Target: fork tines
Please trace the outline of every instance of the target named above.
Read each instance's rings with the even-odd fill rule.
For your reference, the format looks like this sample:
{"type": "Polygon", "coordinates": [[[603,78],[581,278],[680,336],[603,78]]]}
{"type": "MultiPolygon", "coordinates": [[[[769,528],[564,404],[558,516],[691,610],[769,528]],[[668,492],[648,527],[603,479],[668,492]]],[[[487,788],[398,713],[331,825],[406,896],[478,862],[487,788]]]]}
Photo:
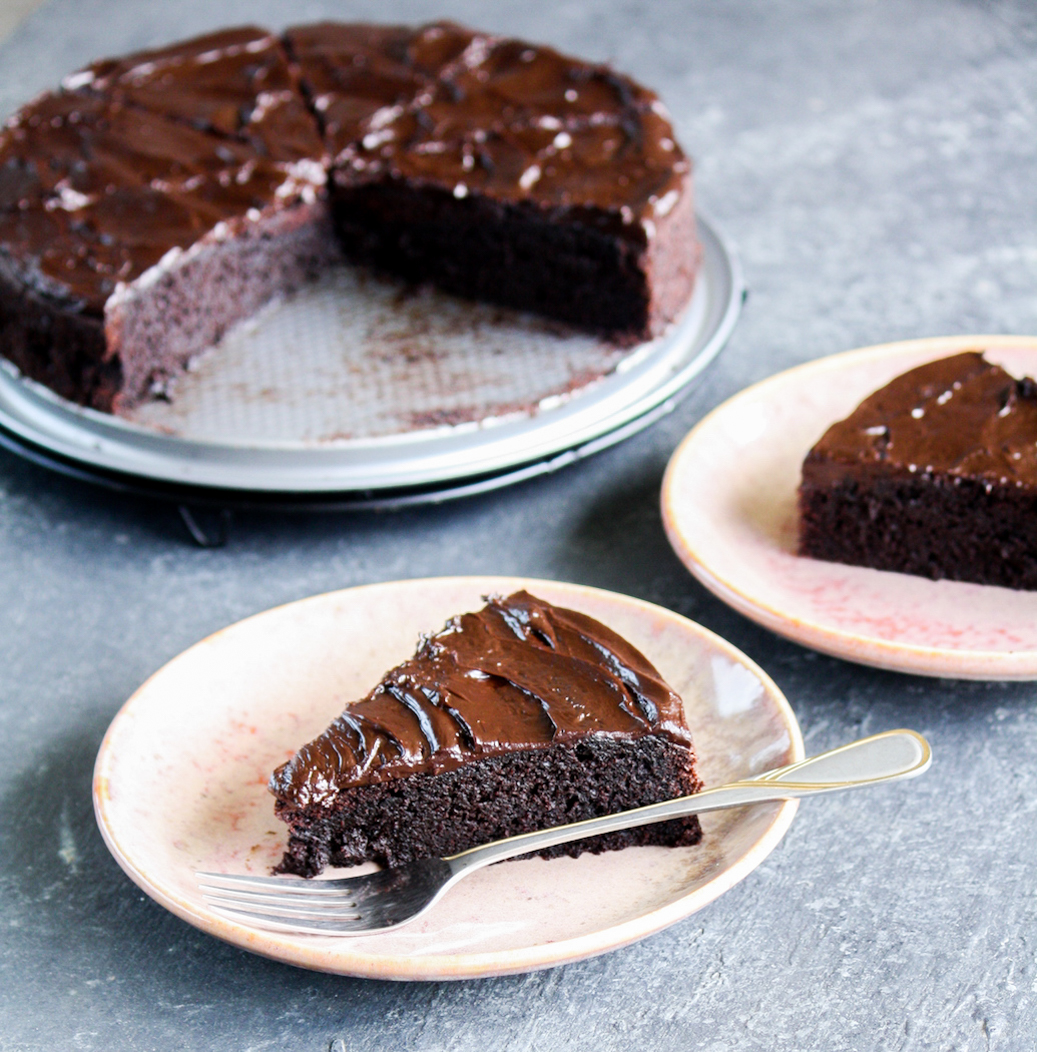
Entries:
{"type": "Polygon", "coordinates": [[[206,902],[214,911],[229,918],[277,930],[332,934],[367,928],[357,907],[356,896],[341,886],[343,881],[313,881],[257,876],[200,872],[196,874],[206,902]]]}

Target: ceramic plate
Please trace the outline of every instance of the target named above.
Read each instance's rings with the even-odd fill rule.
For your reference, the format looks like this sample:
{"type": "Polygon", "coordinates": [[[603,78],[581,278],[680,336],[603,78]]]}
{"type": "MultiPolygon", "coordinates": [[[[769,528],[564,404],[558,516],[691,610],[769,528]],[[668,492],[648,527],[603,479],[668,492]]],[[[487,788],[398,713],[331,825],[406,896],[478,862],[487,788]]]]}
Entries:
{"type": "Polygon", "coordinates": [[[916,365],[970,349],[986,349],[988,357],[1017,376],[1037,374],[1037,337],[971,336],[916,340],[861,349],[812,362],[773,377],[738,394],[704,419],[684,440],[672,457],[663,485],[663,514],[668,536],[679,557],[702,583],[736,610],[798,643],[853,661],[898,671],[943,677],[1008,680],[1037,678],[1037,593],[960,582],[940,581],[801,558],[795,554],[797,531],[796,495],[802,459],[831,423],[847,416],[867,395],[916,365]]]}
{"type": "Polygon", "coordinates": [[[635,599],[576,585],[502,578],[447,578],[372,585],[323,595],[269,611],[229,627],[182,653],[143,685],[117,715],[102,744],[94,775],[94,807],[105,842],[130,877],[155,900],[189,923],[245,949],[300,966],[349,975],[399,979],[450,979],[522,972],[578,960],[633,942],[699,910],[752,871],[780,841],[795,814],[796,802],[773,803],[703,816],[704,842],[695,848],[644,847],[573,859],[511,861],[478,872],[454,889],[424,918],[393,933],[360,938],[286,934],[255,930],[215,915],[204,904],[193,877],[196,870],[267,873],[286,844],[286,827],[275,819],[266,784],[271,770],[329,724],[346,702],[362,697],[386,670],[412,654],[420,632],[437,629],[451,615],[481,607],[483,594],[527,588],[547,600],[584,611],[608,624],[640,648],[684,698],[705,782],[715,785],[803,758],[802,737],[790,707],[770,679],[732,646],[679,615],[635,599]]]}

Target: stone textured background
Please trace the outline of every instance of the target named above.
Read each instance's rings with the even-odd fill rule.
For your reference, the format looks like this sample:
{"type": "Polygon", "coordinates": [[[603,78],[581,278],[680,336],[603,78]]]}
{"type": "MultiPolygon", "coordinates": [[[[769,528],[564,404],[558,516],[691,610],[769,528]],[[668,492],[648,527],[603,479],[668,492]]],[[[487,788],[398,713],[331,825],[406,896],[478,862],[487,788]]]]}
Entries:
{"type": "Polygon", "coordinates": [[[1037,11],[1032,4],[954,0],[654,0],[500,0],[490,8],[474,1],[50,0],[0,46],[0,111],[7,112],[84,61],[230,23],[257,20],[273,26],[324,16],[415,21],[446,15],[613,62],[660,90],[697,165],[700,202],[738,244],[752,294],[732,341],[695,391],[670,417],[622,446],[558,474],[479,499],[391,515],[237,515],[226,549],[193,548],[171,507],[110,495],[0,454],[0,1050],[35,1049],[541,1050],[1034,1050],[1037,1039],[1037,721],[1034,685],[919,680],[854,666],[788,644],[730,611],[690,579],[667,547],[658,512],[658,488],[669,453],[700,416],[748,383],[809,358],[890,339],[968,332],[1037,333],[1037,11]],[[139,894],[108,855],[94,826],[89,795],[92,762],[107,723],[136,685],[178,651],[225,624],[285,600],[366,581],[467,572],[540,575],[612,588],[669,606],[721,633],[766,667],[793,702],[812,751],[901,724],[929,735],[937,761],[920,782],[806,803],[781,847],[750,878],[701,913],[639,945],[584,963],[521,977],[474,982],[400,985],[321,976],[253,957],[196,932],[139,894]]]}

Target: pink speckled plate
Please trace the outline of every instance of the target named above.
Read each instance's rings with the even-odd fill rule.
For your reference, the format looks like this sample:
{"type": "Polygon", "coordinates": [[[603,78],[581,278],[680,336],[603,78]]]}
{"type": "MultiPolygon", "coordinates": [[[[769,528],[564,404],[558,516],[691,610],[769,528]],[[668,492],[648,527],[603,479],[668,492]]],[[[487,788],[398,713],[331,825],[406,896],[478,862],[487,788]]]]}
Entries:
{"type": "Polygon", "coordinates": [[[292,964],[342,974],[397,979],[447,979],[516,973],[574,961],[628,944],[675,922],[704,906],[752,871],[780,841],[795,814],[795,801],[704,815],[705,840],[697,848],[638,848],[575,859],[512,861],[478,872],[447,895],[426,917],[392,934],[357,938],[292,935],[250,929],[217,916],[203,902],[193,877],[196,869],[264,873],[281,857],[287,830],[274,816],[266,782],[273,768],[328,724],[346,702],[364,695],[385,670],[411,654],[420,632],[438,628],[450,615],[482,606],[482,595],[525,587],[552,602],[580,609],[613,627],[643,650],[684,698],[706,783],[713,785],[803,758],[802,738],[793,712],[770,678],[730,645],[676,613],[627,597],[576,585],[503,578],[445,578],[372,585],[324,595],[272,610],[231,626],[182,653],[143,685],[118,714],[104,739],[95,768],[93,804],[104,839],[126,873],[155,900],[194,926],[246,949],[292,964]]]}
{"type": "Polygon", "coordinates": [[[742,614],[803,645],[856,662],[909,673],[956,678],[1021,680],[1037,678],[1037,593],[956,582],[940,581],[807,559],[795,555],[797,528],[796,494],[803,457],[831,423],[848,415],[865,396],[914,366],[969,349],[986,349],[988,357],[1018,376],[1037,374],[1037,337],[967,336],[915,340],[861,349],[807,363],[746,389],[715,410],[691,431],[673,455],[663,484],[662,505],[667,534],[679,557],[704,585],[742,614]]]}

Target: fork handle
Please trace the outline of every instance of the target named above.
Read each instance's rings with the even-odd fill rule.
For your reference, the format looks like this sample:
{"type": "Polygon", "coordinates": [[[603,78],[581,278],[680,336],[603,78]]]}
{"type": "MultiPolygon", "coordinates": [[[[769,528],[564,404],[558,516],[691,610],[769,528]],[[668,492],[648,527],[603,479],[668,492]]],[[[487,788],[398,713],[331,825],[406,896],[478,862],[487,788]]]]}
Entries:
{"type": "Polygon", "coordinates": [[[787,799],[915,777],[923,773],[931,764],[931,750],[926,740],[916,732],[902,729],[881,733],[767,772],[693,795],[665,801],[626,811],[520,835],[468,850],[446,860],[455,874],[586,837],[711,811],[768,801],[787,799]]]}

